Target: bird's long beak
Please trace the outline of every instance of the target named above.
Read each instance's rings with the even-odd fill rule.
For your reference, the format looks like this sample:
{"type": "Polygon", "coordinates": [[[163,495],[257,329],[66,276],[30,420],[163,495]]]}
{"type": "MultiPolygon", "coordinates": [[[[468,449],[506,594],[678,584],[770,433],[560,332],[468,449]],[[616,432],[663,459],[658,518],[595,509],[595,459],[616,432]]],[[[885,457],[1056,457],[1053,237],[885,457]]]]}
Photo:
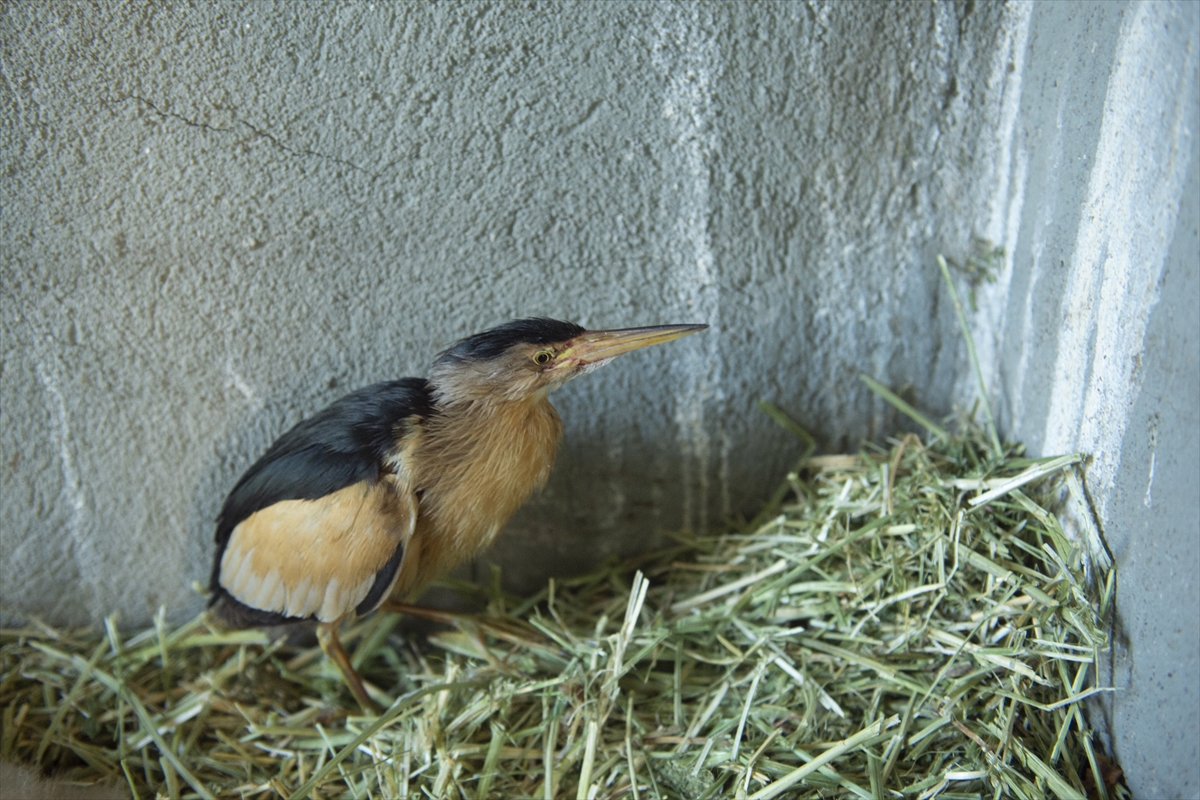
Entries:
{"type": "Polygon", "coordinates": [[[619,355],[638,349],[680,338],[708,328],[707,324],[687,324],[643,327],[585,332],[573,338],[557,358],[560,365],[576,367],[597,366],[619,355]]]}

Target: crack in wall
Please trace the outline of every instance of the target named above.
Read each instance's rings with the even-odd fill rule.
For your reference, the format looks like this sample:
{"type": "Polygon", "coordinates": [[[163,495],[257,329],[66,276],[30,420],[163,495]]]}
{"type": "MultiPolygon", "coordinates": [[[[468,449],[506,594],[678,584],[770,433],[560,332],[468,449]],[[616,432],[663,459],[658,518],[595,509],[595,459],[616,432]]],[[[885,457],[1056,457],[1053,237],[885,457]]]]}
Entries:
{"type": "MultiPolygon", "coordinates": [[[[382,174],[373,172],[353,162],[314,150],[294,148],[285,144],[275,135],[244,120],[234,120],[235,124],[249,130],[255,139],[263,139],[280,151],[292,157],[313,157],[357,171],[369,176],[373,180],[378,179],[382,174]]],[[[189,118],[176,112],[163,109],[148,99],[135,94],[130,94],[116,100],[115,104],[120,105],[132,100],[148,108],[161,118],[179,121],[187,126],[222,134],[238,134],[237,128],[213,125],[189,118]]]]}

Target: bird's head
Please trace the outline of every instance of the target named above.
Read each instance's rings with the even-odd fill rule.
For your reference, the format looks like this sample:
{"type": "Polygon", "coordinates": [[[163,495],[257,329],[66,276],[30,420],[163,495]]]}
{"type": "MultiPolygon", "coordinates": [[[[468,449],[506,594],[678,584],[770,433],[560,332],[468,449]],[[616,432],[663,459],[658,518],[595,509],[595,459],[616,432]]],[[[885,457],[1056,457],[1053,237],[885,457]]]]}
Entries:
{"type": "Polygon", "coordinates": [[[701,324],[656,326],[636,328],[590,331],[572,323],[543,318],[515,320],[459,341],[438,356],[431,373],[431,383],[440,401],[451,403],[488,398],[518,400],[540,396],[556,389],[572,378],[595,369],[623,353],[686,336],[709,326],[701,324]]]}

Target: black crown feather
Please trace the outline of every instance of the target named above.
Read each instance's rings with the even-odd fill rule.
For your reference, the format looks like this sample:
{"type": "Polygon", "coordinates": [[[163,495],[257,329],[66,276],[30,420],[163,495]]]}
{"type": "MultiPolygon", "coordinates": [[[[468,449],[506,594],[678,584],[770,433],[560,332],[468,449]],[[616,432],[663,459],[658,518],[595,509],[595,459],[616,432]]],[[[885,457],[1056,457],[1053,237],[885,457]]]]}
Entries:
{"type": "Polygon", "coordinates": [[[497,358],[516,344],[533,344],[538,345],[566,341],[584,332],[584,328],[573,323],[546,318],[527,318],[511,321],[486,331],[461,339],[439,355],[436,363],[476,361],[497,358]]]}

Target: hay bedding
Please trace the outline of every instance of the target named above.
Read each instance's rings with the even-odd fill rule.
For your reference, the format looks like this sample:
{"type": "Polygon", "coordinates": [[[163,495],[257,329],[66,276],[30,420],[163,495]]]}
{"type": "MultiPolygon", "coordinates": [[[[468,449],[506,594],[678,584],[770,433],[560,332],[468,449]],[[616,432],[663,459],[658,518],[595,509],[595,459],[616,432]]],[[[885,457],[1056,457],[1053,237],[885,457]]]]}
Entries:
{"type": "Polygon", "coordinates": [[[1045,506],[1065,487],[1070,502],[1078,456],[1032,461],[1012,452],[998,459],[980,430],[961,437],[934,435],[928,445],[911,435],[884,450],[807,459],[787,478],[784,503],[743,531],[711,536],[678,535],[674,546],[516,600],[490,589],[484,614],[444,616],[449,625],[420,642],[394,635],[395,615],[375,615],[350,630],[355,661],[390,706],[382,718],[361,717],[318,648],[295,649],[258,631],[211,630],[202,617],[172,628],[161,614],[155,626],[126,639],[111,621],[103,631],[60,631],[38,623],[2,632],[0,758],[39,764],[77,782],[119,778],[139,797],[584,797],[588,798],[823,797],[1103,797],[1112,790],[1079,703],[1096,692],[1094,664],[1108,643],[1103,621],[1112,598],[1112,571],[1088,576],[1081,551],[1045,506]]]}
{"type": "MultiPolygon", "coordinates": [[[[927,442],[910,435],[883,450],[802,459],[760,517],[741,530],[710,536],[677,535],[671,547],[549,587],[526,600],[483,589],[486,611],[477,615],[433,614],[447,624],[423,641],[394,634],[396,615],[369,616],[342,636],[363,675],[389,709],[379,718],[362,716],[318,648],[294,648],[261,632],[211,629],[202,616],[173,628],[161,612],[153,627],[125,638],[111,619],[102,631],[62,631],[37,622],[0,633],[0,760],[30,763],[77,782],[120,781],[137,797],[502,798],[912,798],[1071,798],[1124,796],[1117,769],[1098,752],[1080,704],[1105,688],[1094,684],[1115,582],[1109,563],[1092,564],[1049,509],[1083,499],[1076,472],[1081,456],[1034,460],[1001,445],[990,423],[952,436],[871,380],[880,395],[930,430],[927,442]]],[[[769,405],[765,410],[804,439],[808,436],[769,405]]]]}

